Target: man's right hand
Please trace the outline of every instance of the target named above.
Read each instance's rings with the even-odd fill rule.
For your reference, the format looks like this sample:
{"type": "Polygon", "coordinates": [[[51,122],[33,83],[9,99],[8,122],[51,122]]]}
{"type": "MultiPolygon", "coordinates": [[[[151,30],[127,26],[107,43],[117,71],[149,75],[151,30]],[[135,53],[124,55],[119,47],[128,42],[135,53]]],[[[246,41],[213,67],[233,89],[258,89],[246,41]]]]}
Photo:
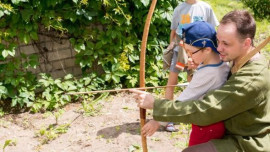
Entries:
{"type": "Polygon", "coordinates": [[[155,100],[153,96],[149,93],[147,92],[134,89],[130,89],[132,90],[128,90],[131,92],[136,94],[135,95],[134,98],[138,100],[135,101],[137,102],[137,106],[144,109],[153,109],[154,105],[154,100],[155,100]]]}

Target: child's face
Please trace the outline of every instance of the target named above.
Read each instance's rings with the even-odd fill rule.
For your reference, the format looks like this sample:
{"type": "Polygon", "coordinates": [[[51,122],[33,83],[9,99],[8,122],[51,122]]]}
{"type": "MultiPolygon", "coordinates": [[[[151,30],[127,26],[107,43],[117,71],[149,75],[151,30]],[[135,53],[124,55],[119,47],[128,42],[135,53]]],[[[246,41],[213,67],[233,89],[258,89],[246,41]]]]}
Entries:
{"type": "Polygon", "coordinates": [[[185,43],[184,44],[184,48],[186,51],[189,58],[193,58],[192,59],[195,64],[199,64],[203,62],[206,58],[205,59],[205,54],[203,52],[205,48],[200,48],[189,45],[185,43]]]}

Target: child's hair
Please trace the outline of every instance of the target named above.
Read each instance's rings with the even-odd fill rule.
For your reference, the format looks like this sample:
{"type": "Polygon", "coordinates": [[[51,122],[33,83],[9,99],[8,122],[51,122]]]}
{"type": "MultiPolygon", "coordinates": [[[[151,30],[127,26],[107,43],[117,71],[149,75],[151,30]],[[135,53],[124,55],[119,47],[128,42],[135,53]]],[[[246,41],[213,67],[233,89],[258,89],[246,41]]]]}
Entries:
{"type": "Polygon", "coordinates": [[[202,48],[209,47],[214,51],[217,53],[219,53],[217,50],[217,43],[216,32],[213,26],[210,24],[206,22],[202,21],[198,21],[185,25],[182,29],[183,33],[183,37],[184,43],[188,44],[189,45],[202,48]]]}

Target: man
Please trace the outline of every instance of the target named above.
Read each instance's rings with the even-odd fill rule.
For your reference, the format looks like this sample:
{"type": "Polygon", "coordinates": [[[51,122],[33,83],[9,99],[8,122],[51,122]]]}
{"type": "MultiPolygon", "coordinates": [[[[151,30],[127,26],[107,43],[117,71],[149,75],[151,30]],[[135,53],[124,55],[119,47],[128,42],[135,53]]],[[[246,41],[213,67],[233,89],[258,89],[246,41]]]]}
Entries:
{"type": "MultiPolygon", "coordinates": [[[[231,75],[226,83],[220,89],[212,91],[206,94],[202,100],[198,100],[182,102],[178,101],[166,101],[159,99],[154,99],[152,95],[143,91],[133,90],[137,95],[136,98],[138,98],[137,102],[139,107],[149,109],[153,109],[153,116],[156,121],[167,121],[191,123],[201,126],[205,126],[220,121],[224,121],[226,130],[224,138],[220,139],[215,139],[205,143],[186,148],[183,152],[231,152],[244,151],[249,152],[270,151],[269,140],[270,142],[270,71],[267,66],[267,62],[260,53],[257,53],[239,70],[231,75]]],[[[218,49],[220,56],[223,61],[231,61],[235,64],[238,64],[241,58],[248,54],[254,48],[253,41],[256,30],[256,25],[252,16],[246,11],[240,11],[236,10],[229,13],[224,16],[221,21],[217,31],[218,49]]],[[[145,136],[150,135],[147,128],[142,128],[142,132],[145,136]]]]}

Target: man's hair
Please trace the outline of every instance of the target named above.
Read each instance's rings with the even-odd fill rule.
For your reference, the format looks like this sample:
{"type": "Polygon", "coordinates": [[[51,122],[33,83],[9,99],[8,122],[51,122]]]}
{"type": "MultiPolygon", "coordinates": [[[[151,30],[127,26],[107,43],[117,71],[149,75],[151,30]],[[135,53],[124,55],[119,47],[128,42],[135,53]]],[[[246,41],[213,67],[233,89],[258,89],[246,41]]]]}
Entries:
{"type": "Polygon", "coordinates": [[[225,15],[219,23],[224,25],[229,23],[233,23],[236,25],[237,31],[241,39],[250,38],[251,38],[252,41],[252,43],[256,32],[256,25],[255,21],[253,17],[248,11],[244,10],[234,10],[236,11],[232,11],[225,15]]]}

